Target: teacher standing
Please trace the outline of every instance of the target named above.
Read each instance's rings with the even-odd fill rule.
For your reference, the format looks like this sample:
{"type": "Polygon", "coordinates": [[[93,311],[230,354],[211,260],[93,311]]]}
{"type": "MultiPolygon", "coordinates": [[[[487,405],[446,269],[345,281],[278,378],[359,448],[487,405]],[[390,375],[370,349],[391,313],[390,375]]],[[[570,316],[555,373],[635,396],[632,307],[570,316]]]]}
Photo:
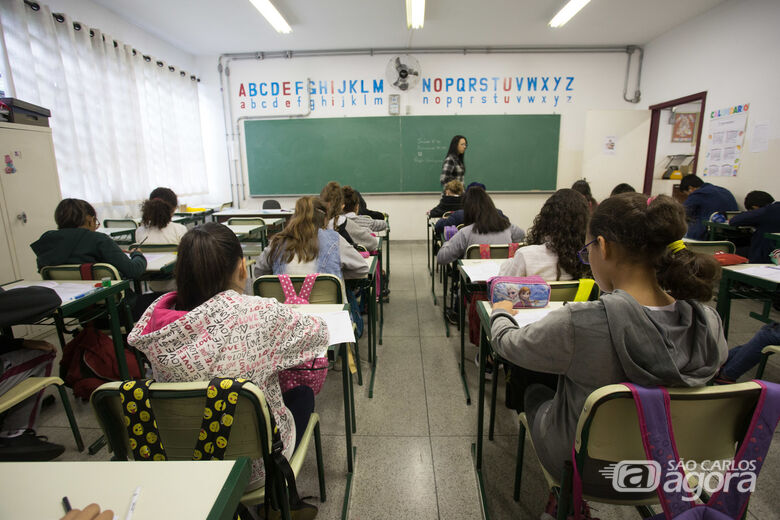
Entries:
{"type": "Polygon", "coordinates": [[[443,190],[445,184],[452,180],[457,180],[463,183],[465,174],[465,166],[464,157],[467,146],[467,141],[465,137],[461,135],[457,135],[452,138],[447,155],[443,163],[442,170],[440,177],[440,181],[443,190]]]}

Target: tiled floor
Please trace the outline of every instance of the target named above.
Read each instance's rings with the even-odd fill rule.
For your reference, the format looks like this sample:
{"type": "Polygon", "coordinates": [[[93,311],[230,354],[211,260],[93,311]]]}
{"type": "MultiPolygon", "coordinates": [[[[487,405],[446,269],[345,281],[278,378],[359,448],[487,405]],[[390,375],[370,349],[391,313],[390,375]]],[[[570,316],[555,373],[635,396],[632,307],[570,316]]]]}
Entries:
{"type": "MultiPolygon", "coordinates": [[[[374,399],[367,398],[367,385],[356,387],[357,434],[354,438],[357,454],[349,518],[357,520],[443,519],[448,520],[481,518],[470,448],[476,437],[476,403],[466,406],[457,366],[459,340],[456,331],[447,339],[440,309],[432,303],[424,242],[394,242],[391,250],[392,274],[390,303],[385,306],[384,345],[378,346],[378,363],[374,399]]],[[[520,503],[511,500],[517,432],[515,415],[502,405],[503,381],[500,385],[495,441],[485,441],[484,464],[488,508],[492,519],[537,519],[548,497],[535,457],[526,457],[520,503]]],[[[332,374],[317,399],[317,411],[321,414],[328,500],[320,505],[320,519],[339,519],[345,486],[346,457],[340,376],[332,374]]],[[[764,520],[780,518],[777,483],[780,479],[780,442],[774,442],[749,508],[749,518],[764,520]]],[[[59,404],[42,412],[39,432],[68,447],[62,460],[107,460],[110,456],[105,449],[93,457],[77,451],[59,404]]],[[[749,339],[761,324],[747,317],[749,310],[758,310],[755,304],[736,302],[733,306],[730,347],[749,339]]],[[[90,443],[101,434],[88,404],[76,403],[76,414],[86,443],[90,443]]],[[[632,508],[593,504],[594,515],[604,520],[640,518],[632,508]]],[[[318,493],[313,448],[299,482],[299,489],[304,496],[318,493]]],[[[473,363],[466,363],[471,396],[477,395],[477,372],[473,363]]],[[[780,360],[773,361],[768,368],[764,379],[780,382],[780,360]]],[[[467,346],[467,359],[473,359],[475,347],[467,346]]]]}

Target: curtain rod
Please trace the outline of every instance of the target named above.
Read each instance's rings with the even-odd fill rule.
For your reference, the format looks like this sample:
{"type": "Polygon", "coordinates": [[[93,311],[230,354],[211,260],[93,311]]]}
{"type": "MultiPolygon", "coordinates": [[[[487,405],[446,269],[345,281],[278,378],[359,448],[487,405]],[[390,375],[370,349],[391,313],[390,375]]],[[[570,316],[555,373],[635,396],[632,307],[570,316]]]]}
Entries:
{"type": "MultiPolygon", "coordinates": [[[[40,11],[41,7],[39,3],[29,0],[23,0],[26,5],[33,11],[36,12],[40,11]]],[[[52,17],[59,23],[65,23],[65,15],[61,13],[52,13],[52,17]]],[[[82,27],[82,24],[74,21],[73,26],[74,30],[81,31],[82,27]]],[[[147,62],[152,62],[152,56],[142,54],[142,58],[147,62]]],[[[202,80],[194,75],[190,75],[190,80],[193,81],[199,82],[202,80]]],[[[156,65],[162,68],[166,64],[162,61],[157,59],[156,65]]],[[[176,67],[169,65],[167,69],[171,72],[176,72],[176,67]]],[[[120,43],[116,40],[112,40],[113,45],[116,49],[120,43]]],[[[181,77],[186,77],[187,73],[183,70],[179,70],[181,77]]],[[[90,28],[90,37],[94,38],[95,34],[94,30],[90,28]]],[[[133,47],[132,52],[133,56],[136,56],[139,52],[133,47]]],[[[102,34],[102,39],[105,43],[106,39],[105,34],[102,34]]]]}

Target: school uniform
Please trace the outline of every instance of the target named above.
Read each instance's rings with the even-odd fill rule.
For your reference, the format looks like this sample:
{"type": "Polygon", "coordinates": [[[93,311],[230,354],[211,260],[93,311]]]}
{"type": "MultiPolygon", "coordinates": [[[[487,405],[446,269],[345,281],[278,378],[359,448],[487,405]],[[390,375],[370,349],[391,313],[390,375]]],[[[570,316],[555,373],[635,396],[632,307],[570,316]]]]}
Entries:
{"type": "Polygon", "coordinates": [[[525,407],[536,452],[544,467],[555,476],[561,474],[565,460],[570,460],[577,422],[587,396],[596,389],[609,384],[630,381],[641,385],[687,387],[702,386],[711,379],[727,356],[728,349],[719,317],[714,309],[694,301],[679,300],[669,306],[658,308],[644,307],[623,290],[617,290],[592,302],[572,303],[551,312],[543,319],[520,329],[509,312],[498,309],[493,311],[491,318],[492,346],[501,357],[521,367],[540,372],[559,375],[557,391],[538,385],[529,387],[525,400],[525,407]]]}
{"type": "Polygon", "coordinates": [[[685,238],[699,240],[703,240],[707,238],[707,230],[704,223],[709,220],[711,215],[716,212],[736,211],[738,207],[736,200],[731,192],[725,188],[708,183],[705,183],[689,195],[683,204],[689,219],[688,229],[685,238]]]}
{"type": "Polygon", "coordinates": [[[565,271],[559,270],[558,263],[558,255],[544,243],[540,245],[531,245],[518,248],[513,258],[501,264],[499,271],[499,276],[539,276],[547,280],[555,280],[562,281],[575,279],[572,275],[565,271]]]}
{"type": "Polygon", "coordinates": [[[475,244],[506,244],[520,242],[525,238],[525,231],[511,223],[505,230],[489,233],[478,233],[474,228],[474,223],[462,228],[449,240],[442,245],[437,254],[437,260],[439,264],[448,264],[464,256],[468,247],[475,244]]]}
{"type": "MultiPolygon", "coordinates": [[[[214,377],[245,377],[262,390],[279,429],[284,447],[283,454],[288,460],[294,451],[296,435],[296,420],[284,401],[278,378],[278,372],[309,362],[325,355],[328,345],[328,330],[322,318],[298,313],[272,299],[243,295],[230,289],[214,296],[191,311],[176,310],[175,306],[177,293],[167,293],[147,309],[128,337],[128,342],[146,355],[151,364],[154,380],[162,382],[184,382],[209,380],[214,377]]],[[[263,485],[265,476],[262,459],[252,460],[250,488],[263,485]]]]}
{"type": "Polygon", "coordinates": [[[758,209],[744,212],[731,218],[729,224],[736,226],[751,226],[756,228],[751,238],[748,258],[751,263],[766,263],[770,262],[769,255],[775,248],[775,244],[764,236],[765,233],[775,233],[780,232],[780,202],[776,202],[758,209]]]}
{"type": "Polygon", "coordinates": [[[362,227],[368,229],[373,232],[379,232],[387,229],[387,221],[383,219],[375,219],[368,215],[359,215],[353,212],[345,213],[344,217],[352,221],[362,227]]]}
{"type": "Polygon", "coordinates": [[[371,231],[362,227],[353,221],[347,218],[343,215],[330,220],[327,225],[327,229],[336,229],[344,225],[344,229],[355,244],[365,247],[369,251],[377,251],[379,244],[379,239],[371,233],[371,231]],[[334,226],[334,219],[336,222],[334,226]]]}
{"type": "Polygon", "coordinates": [[[441,217],[444,213],[454,211],[461,210],[463,206],[463,196],[443,195],[439,201],[438,205],[429,211],[429,217],[441,217]]]}
{"type": "Polygon", "coordinates": [[[443,190],[444,185],[452,180],[456,180],[463,182],[465,175],[465,165],[458,155],[448,154],[443,163],[442,167],[442,171],[440,175],[440,181],[443,190]]]}
{"type": "Polygon", "coordinates": [[[169,222],[166,226],[162,228],[139,226],[135,233],[136,242],[140,243],[145,240],[150,244],[179,244],[183,236],[188,231],[186,227],[179,223],[169,222]]]}

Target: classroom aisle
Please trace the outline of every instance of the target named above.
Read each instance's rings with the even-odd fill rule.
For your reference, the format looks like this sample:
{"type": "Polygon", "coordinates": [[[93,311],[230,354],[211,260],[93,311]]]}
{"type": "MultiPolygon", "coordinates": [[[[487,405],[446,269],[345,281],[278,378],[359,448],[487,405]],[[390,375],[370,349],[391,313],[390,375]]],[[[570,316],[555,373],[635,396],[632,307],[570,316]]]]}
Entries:
{"type": "MultiPolygon", "coordinates": [[[[454,327],[452,337],[446,338],[440,306],[433,306],[424,242],[393,242],[391,251],[392,271],[390,303],[385,305],[384,344],[378,347],[378,364],[374,398],[369,400],[365,340],[361,345],[365,386],[356,386],[357,434],[353,437],[357,452],[349,519],[358,520],[453,520],[481,518],[470,448],[476,437],[476,399],[467,407],[458,372],[459,337],[454,327]]],[[[538,519],[548,496],[537,460],[527,455],[520,503],[511,500],[517,432],[515,414],[503,406],[504,386],[500,381],[495,440],[484,443],[485,483],[491,519],[538,519]]],[[[324,504],[313,498],[321,510],[318,519],[340,519],[346,479],[345,439],[340,375],[333,371],[317,399],[316,409],[321,416],[328,499],[324,504]]],[[[758,488],[751,502],[749,519],[779,519],[777,483],[780,479],[780,433],[776,439],[760,477],[758,488]]],[[[75,451],[64,414],[58,404],[43,411],[39,431],[67,447],[63,460],[83,460],[91,458],[75,451]]],[[[759,310],[757,305],[738,300],[732,307],[731,347],[751,337],[760,324],[746,317],[749,310],[759,310]]],[[[314,448],[310,449],[298,486],[302,496],[317,494],[314,448]]],[[[88,405],[76,403],[77,416],[86,444],[98,437],[100,431],[88,405]]],[[[594,504],[592,516],[607,520],[639,519],[634,509],[594,504]]],[[[473,362],[475,347],[467,346],[467,375],[472,396],[477,396],[477,371],[473,362]]],[[[776,359],[767,369],[765,379],[780,382],[780,362],[776,359]]],[[[105,449],[90,460],[110,458],[105,449]]]]}

